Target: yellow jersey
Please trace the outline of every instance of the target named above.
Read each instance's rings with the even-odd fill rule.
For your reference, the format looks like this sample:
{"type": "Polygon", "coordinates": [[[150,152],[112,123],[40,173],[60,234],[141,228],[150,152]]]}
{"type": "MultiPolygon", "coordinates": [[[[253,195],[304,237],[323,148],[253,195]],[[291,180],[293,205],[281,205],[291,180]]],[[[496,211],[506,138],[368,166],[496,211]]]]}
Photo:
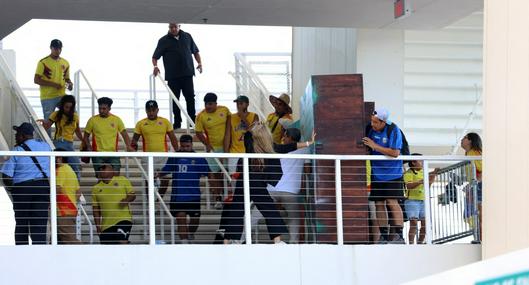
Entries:
{"type": "Polygon", "coordinates": [[[92,190],[92,200],[93,206],[99,206],[102,218],[101,229],[103,231],[113,226],[122,221],[132,221],[132,215],[129,206],[122,207],[119,205],[120,201],[126,198],[128,194],[135,194],[135,193],[130,182],[126,177],[120,176],[114,176],[108,184],[101,181],[94,186],[92,190]]]}
{"type": "Polygon", "coordinates": [[[58,216],[77,216],[77,192],[80,188],[77,176],[69,164],[64,164],[56,169],[56,185],[58,190],[60,186],[61,193],[57,192],[57,208],[58,216]]]}
{"type": "Polygon", "coordinates": [[[241,119],[237,114],[231,114],[231,139],[229,153],[245,153],[244,139],[244,135],[249,127],[254,121],[257,116],[255,113],[249,112],[246,120],[248,124],[244,123],[241,119]]]}
{"type": "MultiPolygon", "coordinates": [[[[481,181],[483,167],[482,166],[482,160],[477,160],[472,162],[475,166],[476,170],[476,175],[478,180],[481,181]]],[[[466,156],[481,156],[482,154],[482,152],[475,150],[471,150],[466,153],[466,156]]],[[[472,177],[471,175],[468,177],[472,177]]],[[[469,174],[471,173],[470,171],[469,174]]],[[[470,170],[471,172],[471,169],[470,170]]]]}
{"type": "Polygon", "coordinates": [[[222,149],[224,144],[224,140],[226,128],[226,123],[228,118],[231,114],[228,108],[224,106],[217,106],[216,112],[210,113],[206,112],[206,110],[201,111],[197,116],[196,119],[195,131],[205,133],[209,142],[213,148],[218,149],[222,149]]]}
{"type": "Polygon", "coordinates": [[[134,133],[142,136],[143,148],[144,152],[168,152],[167,133],[173,131],[173,128],[170,122],[166,119],[162,117],[158,117],[154,120],[150,120],[147,118],[142,119],[136,124],[134,133]]]}
{"type": "Polygon", "coordinates": [[[293,119],[291,114],[287,114],[283,115],[280,119],[276,113],[272,113],[270,114],[269,114],[266,120],[267,125],[269,128],[272,134],[273,140],[273,142],[277,144],[281,144],[282,142],[282,136],[285,130],[284,128],[279,121],[281,119],[284,120],[288,120],[292,121],[293,119]]]}
{"type": "Polygon", "coordinates": [[[69,70],[70,67],[68,61],[63,58],[54,59],[49,55],[38,62],[35,74],[36,75],[47,81],[53,82],[61,85],[63,87],[59,89],[49,86],[40,86],[40,99],[42,100],[51,99],[63,96],[65,93],[66,80],[70,79],[69,70]]]}
{"type": "Polygon", "coordinates": [[[84,131],[88,133],[92,134],[92,145],[93,151],[106,152],[113,152],[117,151],[118,141],[118,134],[125,130],[125,127],[121,119],[115,115],[109,114],[109,116],[105,118],[98,115],[91,117],[88,121],[84,131]]]}
{"type": "Polygon", "coordinates": [[[63,114],[59,122],[57,122],[58,111],[54,111],[49,118],[50,121],[55,123],[56,128],[54,136],[54,139],[63,139],[68,141],[73,142],[74,138],[75,131],[79,125],[79,117],[77,113],[74,113],[73,120],[72,122],[68,123],[68,119],[66,115],[63,114]]]}
{"type": "MultiPolygon", "coordinates": [[[[411,169],[408,169],[404,174],[403,180],[404,179],[404,184],[416,182],[423,180],[424,176],[423,171],[422,169],[418,171],[417,172],[411,169]]],[[[406,188],[408,200],[424,200],[424,186],[425,185],[421,184],[416,187],[412,189],[410,189],[406,188]]]]}

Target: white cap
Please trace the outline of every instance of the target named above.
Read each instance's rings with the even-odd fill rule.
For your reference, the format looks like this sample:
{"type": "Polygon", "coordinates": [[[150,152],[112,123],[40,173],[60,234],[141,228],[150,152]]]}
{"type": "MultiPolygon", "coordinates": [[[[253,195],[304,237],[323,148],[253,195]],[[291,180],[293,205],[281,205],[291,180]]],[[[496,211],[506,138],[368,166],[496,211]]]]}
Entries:
{"type": "Polygon", "coordinates": [[[383,121],[389,124],[390,123],[392,123],[389,120],[389,114],[390,116],[389,110],[388,110],[384,108],[376,108],[374,112],[373,113],[374,116],[383,121]]]}

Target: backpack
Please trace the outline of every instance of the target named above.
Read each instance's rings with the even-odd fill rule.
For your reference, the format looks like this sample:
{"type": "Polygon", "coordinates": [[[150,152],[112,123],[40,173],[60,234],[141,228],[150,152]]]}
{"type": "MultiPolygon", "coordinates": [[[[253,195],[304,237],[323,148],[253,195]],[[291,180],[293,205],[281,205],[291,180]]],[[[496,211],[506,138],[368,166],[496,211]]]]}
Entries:
{"type": "MultiPolygon", "coordinates": [[[[402,147],[400,151],[400,155],[410,155],[409,145],[407,140],[402,130],[403,129],[398,128],[401,133],[402,141],[402,147]]],[[[391,133],[392,133],[396,126],[396,125],[397,124],[393,123],[391,124],[387,124],[385,130],[386,128],[386,135],[389,139],[391,133]]],[[[373,130],[371,124],[367,124],[365,132],[366,137],[370,137],[370,135],[373,130]]]]}

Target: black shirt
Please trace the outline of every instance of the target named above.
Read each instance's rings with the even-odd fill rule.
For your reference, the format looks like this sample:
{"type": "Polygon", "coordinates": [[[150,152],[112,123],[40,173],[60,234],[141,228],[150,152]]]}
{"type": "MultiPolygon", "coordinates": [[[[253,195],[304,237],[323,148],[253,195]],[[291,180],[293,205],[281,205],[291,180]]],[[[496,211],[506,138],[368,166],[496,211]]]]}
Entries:
{"type": "Polygon", "coordinates": [[[169,33],[160,39],[152,57],[158,60],[163,56],[163,60],[165,72],[165,79],[168,80],[186,76],[194,76],[195,72],[192,55],[198,53],[199,50],[190,34],[180,30],[178,35],[178,39],[169,33]]]}

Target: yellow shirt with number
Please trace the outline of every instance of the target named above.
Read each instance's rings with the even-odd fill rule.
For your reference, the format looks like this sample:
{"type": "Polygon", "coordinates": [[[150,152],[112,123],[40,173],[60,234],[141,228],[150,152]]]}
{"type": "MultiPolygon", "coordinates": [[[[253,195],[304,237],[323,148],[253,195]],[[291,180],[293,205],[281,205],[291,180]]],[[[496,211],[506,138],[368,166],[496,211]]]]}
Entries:
{"type": "MultiPolygon", "coordinates": [[[[231,141],[229,153],[245,153],[244,139],[244,135],[248,129],[248,125],[244,123],[241,119],[236,113],[231,116],[231,141]]],[[[249,112],[246,119],[247,123],[251,125],[254,121],[257,115],[255,113],[249,112]]]]}
{"type": "Polygon", "coordinates": [[[166,119],[162,117],[158,117],[154,120],[150,120],[147,118],[142,119],[136,124],[134,133],[142,136],[143,148],[144,152],[168,152],[167,133],[173,131],[173,128],[170,122],[166,119]]]}
{"type": "Polygon", "coordinates": [[[273,141],[273,142],[277,144],[281,144],[282,142],[282,137],[283,133],[285,130],[284,128],[279,121],[281,119],[284,120],[288,120],[292,121],[293,119],[291,114],[287,114],[283,115],[280,119],[276,113],[272,113],[270,114],[269,114],[266,121],[267,125],[272,133],[273,141]]]}
{"type": "Polygon", "coordinates": [[[207,137],[209,142],[214,149],[222,149],[224,144],[224,139],[226,127],[226,123],[228,118],[231,114],[228,108],[224,106],[217,106],[216,112],[210,113],[206,112],[206,110],[201,111],[197,116],[196,119],[195,131],[205,133],[207,137]]]}
{"type": "Polygon", "coordinates": [[[62,164],[56,171],[56,186],[62,191],[57,193],[57,208],[58,216],[77,216],[77,192],[80,188],[77,176],[71,167],[67,164],[62,164]]]}
{"type": "Polygon", "coordinates": [[[68,141],[73,142],[76,128],[79,126],[79,117],[77,113],[74,113],[72,122],[68,123],[68,118],[64,113],[58,123],[57,121],[58,111],[55,111],[50,115],[49,120],[55,123],[56,127],[54,139],[59,139],[61,138],[68,141]]]}
{"type": "Polygon", "coordinates": [[[92,147],[94,151],[105,152],[113,152],[117,151],[118,139],[119,139],[118,134],[125,130],[125,127],[121,119],[115,115],[109,114],[109,116],[105,118],[98,115],[92,116],[88,121],[85,130],[86,133],[92,134],[92,147]]]}
{"type": "Polygon", "coordinates": [[[128,194],[135,194],[135,193],[130,182],[126,177],[120,176],[114,176],[108,184],[101,181],[94,186],[92,190],[92,200],[93,206],[98,206],[100,210],[102,219],[101,226],[101,230],[103,231],[113,226],[122,221],[132,221],[132,215],[129,206],[120,207],[120,201],[126,198],[128,194]]]}
{"type": "Polygon", "coordinates": [[[60,57],[58,59],[54,59],[49,55],[38,62],[36,70],[35,75],[40,76],[44,80],[59,84],[63,87],[59,89],[49,86],[40,86],[40,99],[43,100],[51,99],[65,95],[66,79],[70,79],[69,70],[70,67],[68,61],[60,57]]]}
{"type": "MultiPolygon", "coordinates": [[[[415,171],[411,169],[408,169],[404,174],[404,178],[403,176],[404,182],[405,184],[410,183],[417,182],[423,180],[424,177],[423,170],[415,171]]],[[[409,200],[424,200],[424,186],[422,182],[421,184],[416,187],[411,189],[407,188],[406,187],[407,192],[407,196],[409,200]]]]}

